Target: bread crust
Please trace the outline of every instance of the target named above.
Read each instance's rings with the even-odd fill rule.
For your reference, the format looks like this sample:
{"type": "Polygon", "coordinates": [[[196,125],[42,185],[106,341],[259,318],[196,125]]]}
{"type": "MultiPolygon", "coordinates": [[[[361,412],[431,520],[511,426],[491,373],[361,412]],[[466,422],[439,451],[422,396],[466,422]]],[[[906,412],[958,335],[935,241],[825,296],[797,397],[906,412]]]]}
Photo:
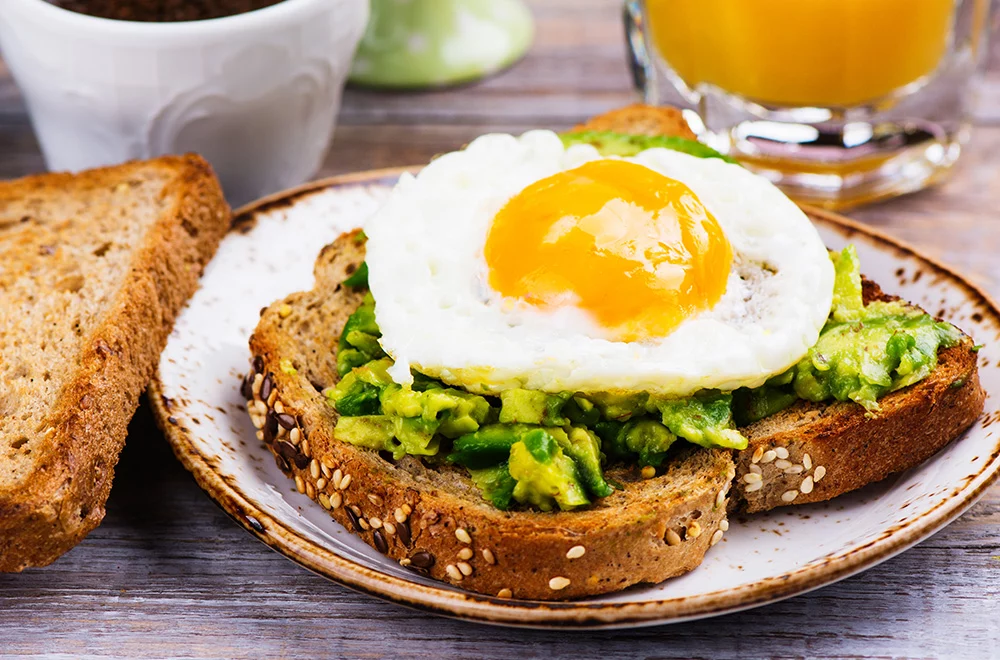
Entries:
{"type": "Polygon", "coordinates": [[[679,109],[666,106],[656,107],[637,103],[610,111],[592,118],[586,122],[573,128],[572,132],[597,131],[611,131],[633,135],[664,136],[675,136],[693,140],[698,138],[679,109]]]}
{"type": "Polygon", "coordinates": [[[479,593],[543,600],[573,598],[615,591],[641,582],[657,583],[695,568],[727,527],[726,500],[733,469],[729,451],[692,449],[675,459],[666,473],[644,481],[636,468],[617,470],[610,475],[626,487],[587,510],[561,513],[498,510],[484,501],[464,471],[428,468],[412,457],[394,464],[374,452],[332,438],[337,415],[318,390],[335,382],[335,347],[343,323],[360,302],[361,294],[338,285],[363,259],[363,247],[347,234],[323,251],[317,263],[317,282],[314,291],[295,294],[266,309],[249,343],[257,365],[246,385],[253,398],[248,405],[258,433],[300,492],[319,502],[332,517],[383,554],[420,573],[479,593]],[[287,374],[280,367],[290,361],[296,372],[287,374]],[[300,331],[305,323],[311,336],[304,340],[300,331]]]}
{"type": "MultiPolygon", "coordinates": [[[[985,395],[979,381],[977,356],[971,338],[965,337],[962,344],[939,352],[937,368],[923,381],[879,399],[880,413],[869,417],[864,408],[851,402],[813,403],[802,401],[781,412],[742,429],[749,442],[747,449],[737,453],[735,491],[731,506],[747,513],[765,511],[781,506],[824,501],[921,464],[970,427],[983,411],[985,395]]],[[[865,301],[897,299],[886,294],[873,282],[864,280],[865,301]]]]}
{"type": "Polygon", "coordinates": [[[0,492],[0,571],[11,572],[49,564],[84,538],[103,518],[115,466],[125,440],[128,425],[180,309],[196,289],[199,276],[229,227],[230,212],[211,167],[197,155],[187,155],[94,170],[75,175],[51,174],[0,183],[0,196],[9,199],[28,194],[40,198],[69,189],[115,187],[145,168],[162,168],[170,174],[160,196],[173,201],[131,256],[129,272],[92,334],[87,337],[73,378],[61,392],[39,432],[48,438],[34,471],[19,489],[0,492]]]}

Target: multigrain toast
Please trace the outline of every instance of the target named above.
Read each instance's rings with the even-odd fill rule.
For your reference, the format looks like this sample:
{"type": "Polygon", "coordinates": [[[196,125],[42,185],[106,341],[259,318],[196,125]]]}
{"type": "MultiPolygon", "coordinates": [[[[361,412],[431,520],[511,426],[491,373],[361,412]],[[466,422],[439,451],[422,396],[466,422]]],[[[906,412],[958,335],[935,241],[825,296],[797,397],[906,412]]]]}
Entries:
{"type": "Polygon", "coordinates": [[[203,159],[189,154],[74,174],[48,174],[0,183],[0,571],[14,571],[48,564],[77,543],[102,520],[115,466],[126,436],[126,429],[178,312],[197,286],[197,280],[229,225],[229,211],[215,176],[203,159]]]}
{"type": "Polygon", "coordinates": [[[500,511],[484,500],[464,469],[431,469],[412,456],[395,463],[381,458],[380,453],[333,439],[337,415],[321,391],[337,382],[335,346],[345,321],[361,302],[362,293],[339,284],[364,261],[364,246],[347,233],[323,250],[315,266],[315,289],[278,301],[265,311],[250,341],[255,368],[245,385],[254,423],[282,470],[294,479],[299,490],[320,503],[335,519],[385,555],[418,572],[482,593],[533,599],[571,598],[619,590],[636,583],[655,583],[694,569],[728,526],[726,515],[727,494],[734,473],[730,451],[690,449],[674,460],[664,475],[643,481],[637,469],[608,470],[607,475],[626,486],[586,511],[555,513],[500,511]]]}
{"type": "MultiPolygon", "coordinates": [[[[736,454],[737,474],[731,506],[752,513],[787,505],[823,501],[881,480],[892,474],[914,467],[931,457],[970,426],[981,415],[986,396],[979,383],[977,354],[969,337],[963,337],[962,344],[940,351],[936,368],[927,378],[905,389],[888,394],[879,399],[880,413],[870,417],[862,406],[850,402],[814,403],[804,401],[742,429],[749,442],[747,449],[736,454]]],[[[874,282],[863,280],[864,302],[899,299],[884,293],[874,282]]]]}
{"type": "MultiPolygon", "coordinates": [[[[881,415],[872,418],[854,403],[799,404],[741,430],[749,439],[749,449],[732,453],[736,469],[729,466],[730,451],[692,449],[678,457],[666,473],[649,480],[640,479],[638,467],[608,469],[608,476],[625,486],[587,510],[562,513],[499,510],[486,503],[464,471],[429,467],[413,456],[392,464],[373,451],[332,439],[337,416],[321,392],[336,381],[336,345],[345,321],[361,301],[361,293],[340,284],[364,259],[364,246],[346,234],[325,249],[316,263],[314,290],[293,295],[265,310],[249,345],[255,360],[243,387],[257,431],[296,486],[378,551],[419,572],[479,592],[517,598],[563,599],[604,593],[642,582],[657,582],[693,569],[729,527],[725,509],[755,511],[827,499],[919,464],[963,432],[982,412],[984,396],[978,381],[976,353],[969,339],[940,353],[938,366],[924,381],[880,399],[881,415]]],[[[594,119],[576,129],[693,136],[678,111],[632,106],[594,119]]],[[[865,300],[892,299],[866,279],[865,300]]]]}

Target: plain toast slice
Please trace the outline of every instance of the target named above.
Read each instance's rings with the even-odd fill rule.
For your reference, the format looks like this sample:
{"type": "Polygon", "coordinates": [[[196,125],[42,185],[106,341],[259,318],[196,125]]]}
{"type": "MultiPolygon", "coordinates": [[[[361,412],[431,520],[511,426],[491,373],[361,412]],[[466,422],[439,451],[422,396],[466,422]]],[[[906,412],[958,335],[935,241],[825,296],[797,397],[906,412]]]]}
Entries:
{"type": "Polygon", "coordinates": [[[196,155],[133,163],[77,174],[48,174],[0,183],[0,571],[12,571],[48,564],[81,540],[102,520],[115,466],[130,421],[179,310],[194,291],[199,277],[229,225],[229,210],[210,166],[196,155]]]}
{"type": "Polygon", "coordinates": [[[573,598],[615,591],[637,583],[657,583],[693,569],[728,527],[726,516],[727,495],[734,472],[730,451],[690,449],[677,456],[660,476],[643,480],[638,468],[610,470],[608,476],[626,486],[587,510],[570,512],[500,511],[484,500],[464,469],[430,468],[413,456],[394,463],[376,452],[333,439],[337,415],[321,392],[337,382],[336,347],[344,322],[360,303],[363,293],[340,285],[364,260],[364,247],[354,234],[345,234],[322,251],[315,266],[315,289],[276,302],[265,311],[250,341],[254,365],[243,387],[258,435],[272,451],[280,468],[294,480],[298,490],[321,504],[337,520],[383,554],[420,573],[484,594],[531,599],[573,598]]]}

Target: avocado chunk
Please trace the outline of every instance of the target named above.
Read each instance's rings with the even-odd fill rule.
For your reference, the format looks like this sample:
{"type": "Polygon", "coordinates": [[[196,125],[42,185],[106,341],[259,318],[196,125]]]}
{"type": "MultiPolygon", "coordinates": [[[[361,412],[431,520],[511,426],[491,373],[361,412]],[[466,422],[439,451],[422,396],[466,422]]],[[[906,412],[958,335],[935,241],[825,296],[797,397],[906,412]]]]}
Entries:
{"type": "Polygon", "coordinates": [[[601,442],[597,435],[583,427],[572,427],[567,430],[560,428],[554,428],[549,430],[563,451],[575,462],[579,478],[590,494],[596,497],[605,497],[611,494],[613,490],[603,477],[601,446],[601,442]]]}
{"type": "Polygon", "coordinates": [[[446,458],[449,462],[465,466],[471,469],[480,469],[507,461],[512,447],[529,428],[520,425],[504,424],[496,424],[482,427],[476,432],[464,435],[456,439],[453,444],[453,452],[446,458]]]}
{"type": "Polygon", "coordinates": [[[468,470],[473,481],[482,492],[484,498],[500,510],[509,510],[515,487],[517,483],[511,475],[506,460],[502,463],[491,467],[468,470]]]}
{"type": "Polygon", "coordinates": [[[564,415],[569,419],[572,424],[591,428],[602,419],[601,411],[589,400],[581,396],[573,396],[566,404],[563,410],[564,415]]]}
{"type": "Polygon", "coordinates": [[[611,421],[599,423],[596,427],[597,434],[601,437],[606,453],[617,460],[630,462],[635,461],[641,466],[661,466],[670,448],[677,439],[676,435],[659,422],[645,417],[624,422],[615,422],[611,421]]]}
{"type": "Polygon", "coordinates": [[[626,393],[595,392],[586,394],[583,398],[593,404],[598,410],[601,416],[606,420],[625,421],[635,416],[645,414],[649,397],[648,392],[626,393]]]}
{"type": "Polygon", "coordinates": [[[856,249],[853,245],[849,245],[839,252],[834,252],[829,255],[834,266],[835,275],[831,311],[831,320],[839,322],[845,322],[859,319],[864,312],[863,289],[860,268],[860,262],[856,249]]]}
{"type": "Polygon", "coordinates": [[[382,336],[375,320],[374,306],[375,302],[370,292],[365,295],[361,305],[346,321],[338,342],[337,361],[338,375],[342,377],[349,373],[353,368],[361,366],[370,361],[382,358],[385,354],[377,340],[382,336]]]}
{"type": "Polygon", "coordinates": [[[910,385],[923,379],[936,367],[938,348],[954,346],[961,341],[961,333],[948,323],[936,321],[926,313],[898,302],[870,304],[858,320],[840,323],[832,322],[825,326],[817,343],[794,368],[793,390],[798,397],[812,401],[822,401],[830,399],[855,401],[873,413],[879,410],[877,399],[887,393],[910,385]]]}
{"type": "Polygon", "coordinates": [[[750,423],[775,413],[799,399],[818,402],[828,400],[855,401],[873,415],[879,411],[878,399],[882,396],[922,380],[936,368],[938,351],[962,342],[962,333],[950,324],[936,320],[918,308],[901,301],[880,301],[864,304],[860,262],[854,246],[847,246],[842,251],[831,254],[835,275],[831,313],[816,342],[804,358],[786,372],[769,380],[763,387],[736,393],[736,413],[741,424],[750,423]]]}
{"type": "Polygon", "coordinates": [[[735,428],[732,416],[732,394],[711,392],[707,392],[698,395],[681,399],[652,399],[649,404],[650,408],[659,412],[662,424],[675,435],[695,444],[708,448],[746,449],[748,442],[735,428]]]}
{"type": "Polygon", "coordinates": [[[363,416],[381,414],[380,392],[380,387],[362,381],[353,371],[342,378],[332,391],[333,395],[330,399],[341,416],[363,416]]]}
{"type": "Polygon", "coordinates": [[[741,388],[733,393],[733,412],[734,420],[738,426],[745,426],[775,414],[792,405],[799,400],[798,396],[785,387],[789,383],[795,372],[791,371],[786,372],[788,378],[782,383],[773,383],[769,380],[765,385],[753,389],[747,388],[741,388]]]}
{"type": "Polygon", "coordinates": [[[325,396],[341,416],[370,415],[382,412],[380,402],[377,406],[371,396],[379,398],[383,390],[392,382],[387,370],[392,363],[388,358],[368,362],[356,368],[341,378],[337,385],[324,391],[325,396]]]}
{"type": "Polygon", "coordinates": [[[573,393],[566,392],[558,394],[550,394],[542,391],[522,389],[509,389],[500,393],[501,405],[499,419],[500,423],[512,423],[533,424],[552,427],[569,425],[570,420],[563,415],[563,410],[573,393]]]}
{"type": "Polygon", "coordinates": [[[358,268],[347,278],[343,282],[344,285],[354,288],[368,288],[368,268],[366,262],[362,262],[358,268]]]}
{"type": "Polygon", "coordinates": [[[513,498],[523,504],[529,504],[543,511],[550,511],[557,507],[563,510],[572,510],[590,503],[579,480],[573,460],[565,455],[554,437],[548,430],[539,428],[530,431],[510,448],[509,473],[517,482],[513,491],[513,498]]]}
{"type": "Polygon", "coordinates": [[[717,158],[736,165],[735,160],[698,141],[676,136],[656,136],[624,134],[611,131],[584,131],[580,132],[564,133],[559,135],[566,148],[575,144],[589,144],[595,147],[602,156],[620,156],[625,157],[634,156],[647,149],[656,148],[664,148],[684,153],[701,158],[717,158]]]}
{"type": "Polygon", "coordinates": [[[395,434],[395,420],[389,416],[381,415],[368,415],[351,417],[343,416],[339,418],[334,430],[334,435],[336,439],[355,445],[381,451],[388,447],[395,434]]]}

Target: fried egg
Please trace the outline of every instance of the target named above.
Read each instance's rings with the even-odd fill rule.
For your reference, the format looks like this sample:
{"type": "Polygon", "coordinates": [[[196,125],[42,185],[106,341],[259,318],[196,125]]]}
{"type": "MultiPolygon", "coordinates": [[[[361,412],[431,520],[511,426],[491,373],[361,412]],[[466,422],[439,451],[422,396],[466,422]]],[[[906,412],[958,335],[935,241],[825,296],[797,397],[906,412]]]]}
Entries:
{"type": "Polygon", "coordinates": [[[480,137],[463,150],[439,157],[415,176],[404,175],[383,207],[366,224],[369,279],[382,346],[395,362],[389,374],[400,384],[410,383],[411,369],[474,392],[491,393],[517,387],[548,391],[604,392],[643,391],[665,396],[685,396],[704,389],[729,390],[757,386],[796,363],[816,341],[832,305],[833,269],[819,235],[803,212],[767,180],[719,159],[703,159],[659,147],[628,158],[604,158],[589,144],[565,148],[556,133],[534,130],[519,137],[497,134],[480,137]]]}

